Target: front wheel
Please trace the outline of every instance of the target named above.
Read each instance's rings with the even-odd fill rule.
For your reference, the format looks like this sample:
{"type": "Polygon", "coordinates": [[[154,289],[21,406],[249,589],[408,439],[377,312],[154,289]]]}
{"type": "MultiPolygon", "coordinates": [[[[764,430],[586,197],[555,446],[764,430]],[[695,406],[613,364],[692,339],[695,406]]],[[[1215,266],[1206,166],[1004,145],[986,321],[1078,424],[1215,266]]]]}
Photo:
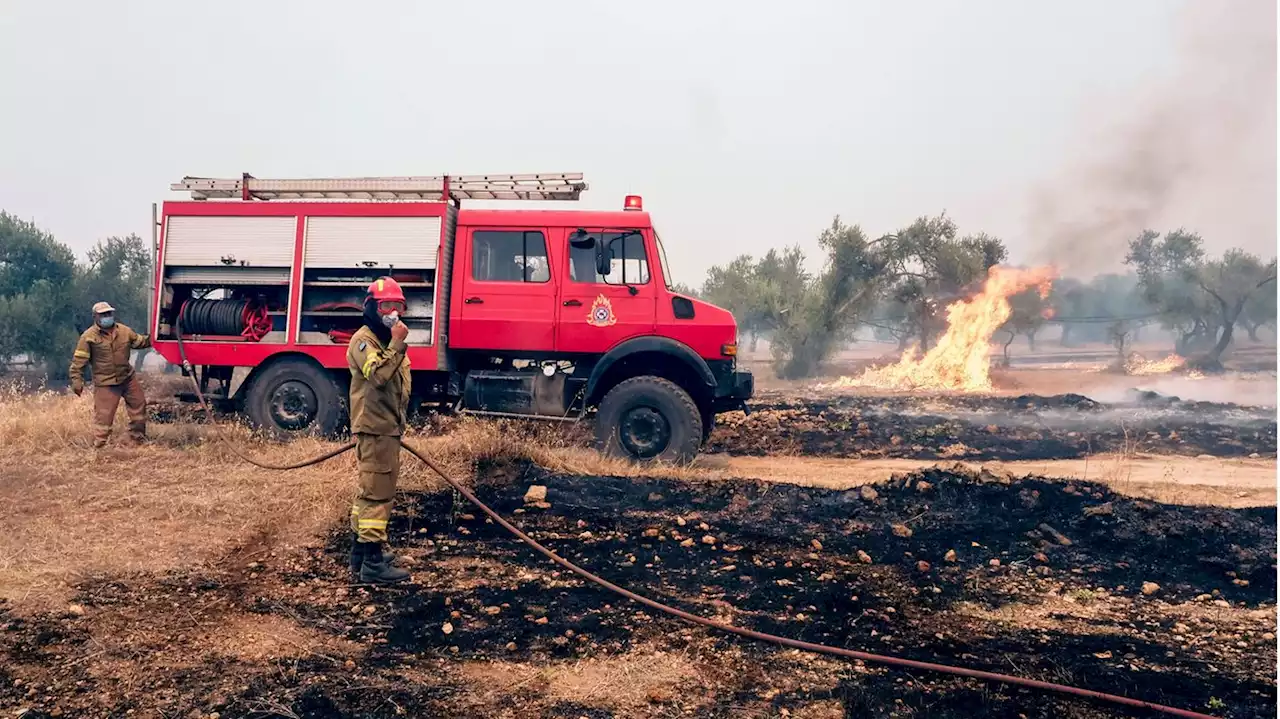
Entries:
{"type": "Polygon", "coordinates": [[[247,391],[245,410],[254,426],[282,438],[311,433],[326,435],[335,434],[345,419],[345,404],[342,400],[340,388],[327,371],[312,362],[299,359],[285,359],[266,367],[252,382],[247,391]]]}
{"type": "Polygon", "coordinates": [[[703,425],[700,411],[686,391],[673,382],[656,376],[639,376],[620,382],[606,394],[597,411],[596,424],[597,446],[608,455],[627,457],[635,460],[687,463],[695,459],[703,437],[703,425]]]}

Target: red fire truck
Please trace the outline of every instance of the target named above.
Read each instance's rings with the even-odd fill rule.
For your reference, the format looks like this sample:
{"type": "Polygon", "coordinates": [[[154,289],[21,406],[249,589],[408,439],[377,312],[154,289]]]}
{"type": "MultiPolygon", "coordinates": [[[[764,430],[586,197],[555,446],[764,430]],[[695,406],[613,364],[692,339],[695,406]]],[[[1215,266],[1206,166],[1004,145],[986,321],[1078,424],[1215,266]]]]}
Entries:
{"type": "Polygon", "coordinates": [[[578,421],[594,416],[597,443],[610,453],[646,460],[688,461],[710,433],[716,414],[745,408],[753,390],[752,375],[736,367],[736,322],[728,311],[674,292],[662,242],[639,196],[628,196],[619,211],[570,211],[555,209],[462,209],[463,200],[575,201],[588,186],[575,174],[320,179],[185,178],[170,189],[191,194],[190,200],[164,202],[158,228],[155,292],[150,325],[156,351],[176,364],[183,349],[206,395],[247,416],[254,425],[279,434],[341,432],[346,423],[347,341],[360,324],[365,288],[378,276],[393,276],[405,290],[415,408],[432,403],[466,413],[578,421]]]}

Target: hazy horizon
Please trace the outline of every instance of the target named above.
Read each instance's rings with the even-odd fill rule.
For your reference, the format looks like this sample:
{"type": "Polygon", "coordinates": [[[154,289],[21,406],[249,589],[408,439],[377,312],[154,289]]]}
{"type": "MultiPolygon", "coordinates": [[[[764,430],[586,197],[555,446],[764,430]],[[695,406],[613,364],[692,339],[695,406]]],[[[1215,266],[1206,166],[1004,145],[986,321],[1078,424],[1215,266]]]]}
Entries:
{"type": "Polygon", "coordinates": [[[837,215],[876,236],[945,210],[965,233],[983,231],[1005,239],[1013,262],[1058,262],[1074,273],[1118,268],[1125,241],[1143,227],[1198,230],[1212,252],[1236,245],[1270,258],[1276,247],[1276,9],[1273,3],[1144,0],[1047,4],[989,0],[964,3],[796,3],[785,10],[684,3],[534,5],[509,2],[444,6],[399,2],[350,11],[334,2],[223,3],[208,9],[151,0],[118,5],[11,4],[0,18],[0,68],[10,109],[0,121],[0,209],[33,221],[81,254],[101,237],[149,232],[150,203],[179,198],[167,186],[184,175],[276,177],[584,171],[591,186],[580,208],[620,208],[624,194],[641,194],[661,231],[677,281],[698,285],[710,265],[800,242],[815,260],[817,234],[837,215]]]}

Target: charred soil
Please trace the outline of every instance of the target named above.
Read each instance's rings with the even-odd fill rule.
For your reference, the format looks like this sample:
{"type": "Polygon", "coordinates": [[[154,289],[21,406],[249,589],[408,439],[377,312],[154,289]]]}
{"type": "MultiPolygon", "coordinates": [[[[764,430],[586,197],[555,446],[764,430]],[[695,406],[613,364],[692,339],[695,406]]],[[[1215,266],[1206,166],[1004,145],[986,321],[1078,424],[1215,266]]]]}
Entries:
{"type": "Polygon", "coordinates": [[[1131,402],[1105,405],[1080,395],[1002,397],[998,396],[837,396],[820,400],[798,398],[794,393],[768,392],[752,403],[750,415],[735,413],[721,417],[706,451],[751,455],[787,453],[814,456],[1028,460],[1076,458],[1102,452],[1142,452],[1235,457],[1276,455],[1276,418],[1275,409],[1186,401],[1153,393],[1133,393],[1131,402]]]}
{"type": "MultiPolygon", "coordinates": [[[[748,481],[695,483],[650,479],[550,475],[532,465],[503,463],[480,468],[479,496],[560,554],[617,583],[690,611],[787,637],[1058,681],[1232,717],[1275,715],[1276,511],[1163,505],[1114,495],[1098,484],[998,477],[941,468],[846,492],[748,481]],[[524,505],[529,484],[547,486],[545,505],[524,505]]],[[[632,604],[552,566],[447,492],[405,494],[392,531],[394,548],[410,561],[415,580],[406,589],[388,590],[346,585],[344,533],[337,527],[327,545],[292,552],[244,551],[231,561],[185,574],[86,578],[67,613],[0,617],[0,706],[31,709],[25,716],[209,716],[354,717],[416,715],[449,716],[775,716],[785,710],[795,716],[1127,716],[1102,705],[964,680],[811,656],[709,632],[632,604]],[[230,620],[254,628],[233,641],[221,630],[230,620]],[[572,675],[606,665],[613,674],[572,675]]]]}

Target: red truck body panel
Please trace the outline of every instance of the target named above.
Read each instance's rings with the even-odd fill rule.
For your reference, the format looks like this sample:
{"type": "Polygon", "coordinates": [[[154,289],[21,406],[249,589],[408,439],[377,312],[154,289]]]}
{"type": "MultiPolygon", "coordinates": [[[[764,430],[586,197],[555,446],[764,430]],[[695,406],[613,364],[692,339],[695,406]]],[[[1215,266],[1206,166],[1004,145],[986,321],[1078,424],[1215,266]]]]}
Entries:
{"type": "Polygon", "coordinates": [[[708,361],[726,359],[724,345],[736,342],[736,324],[728,311],[694,300],[694,318],[676,318],[657,239],[649,213],[641,211],[518,210],[456,209],[456,230],[450,238],[449,203],[427,201],[370,202],[366,201],[186,201],[164,202],[161,222],[154,308],[149,324],[156,350],[170,362],[179,363],[177,342],[162,337],[160,308],[165,286],[167,230],[172,217],[294,217],[297,221],[282,341],[229,341],[195,338],[184,341],[188,360],[194,365],[253,367],[273,357],[291,353],[309,356],[328,369],[346,368],[346,345],[301,342],[303,270],[308,217],[442,217],[438,249],[430,345],[411,345],[408,354],[414,370],[443,370],[440,347],[443,328],[449,352],[466,350],[573,355],[600,355],[630,338],[656,335],[682,342],[708,361]],[[569,237],[579,227],[591,232],[639,230],[647,260],[648,281],[626,285],[570,280],[569,237]],[[477,281],[473,276],[472,240],[475,232],[514,230],[542,233],[550,277],[545,281],[477,281]],[[437,296],[448,285],[450,297],[437,296]]]}

